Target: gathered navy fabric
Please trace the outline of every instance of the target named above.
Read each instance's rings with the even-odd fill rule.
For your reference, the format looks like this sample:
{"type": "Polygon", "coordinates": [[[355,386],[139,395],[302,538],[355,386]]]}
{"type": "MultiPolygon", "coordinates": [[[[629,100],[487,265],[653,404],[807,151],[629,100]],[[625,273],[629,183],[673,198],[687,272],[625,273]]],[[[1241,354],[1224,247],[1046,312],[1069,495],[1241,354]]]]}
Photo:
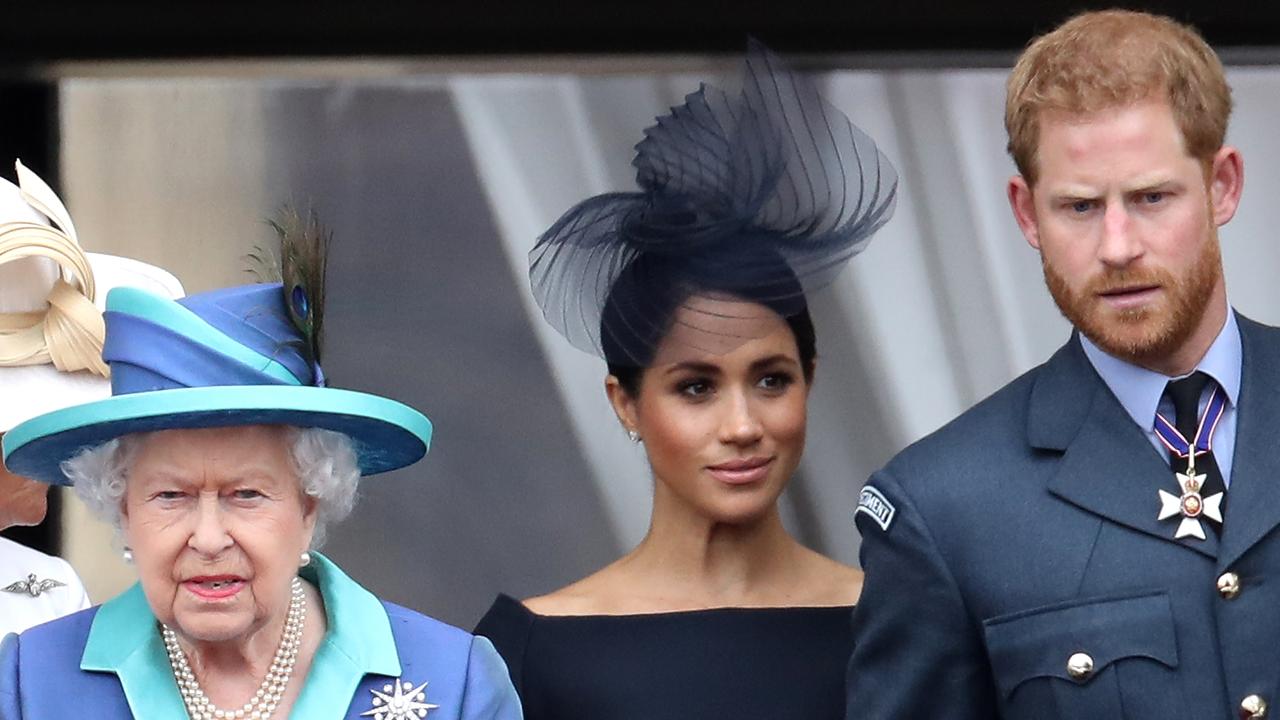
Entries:
{"type": "Polygon", "coordinates": [[[576,347],[603,356],[611,346],[642,365],[633,348],[645,346],[632,337],[669,321],[670,309],[653,298],[690,296],[708,288],[760,298],[760,288],[771,299],[803,307],[802,295],[828,283],[894,213],[898,176],[875,142],[821,97],[811,81],[788,70],[761,43],[750,43],[740,92],[732,94],[706,84],[646,130],[633,162],[640,191],[607,193],[587,199],[568,211],[540,237],[530,256],[530,274],[534,295],[546,319],[576,347]],[[625,272],[631,276],[623,286],[616,283],[625,272]]]}

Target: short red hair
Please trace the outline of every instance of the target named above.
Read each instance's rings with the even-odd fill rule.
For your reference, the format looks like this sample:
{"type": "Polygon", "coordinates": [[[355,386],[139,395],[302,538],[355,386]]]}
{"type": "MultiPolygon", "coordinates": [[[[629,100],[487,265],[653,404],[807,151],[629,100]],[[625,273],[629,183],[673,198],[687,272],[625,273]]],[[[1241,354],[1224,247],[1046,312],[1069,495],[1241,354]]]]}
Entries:
{"type": "Polygon", "coordinates": [[[1089,113],[1126,106],[1150,98],[1162,98],[1169,103],[1189,155],[1207,163],[1223,144],[1233,101],[1220,60],[1195,29],[1165,17],[1119,9],[1079,14],[1051,32],[1036,38],[1020,56],[1008,79],[1005,118],[1009,151],[1028,186],[1035,186],[1039,122],[1045,112],[1089,113]]]}

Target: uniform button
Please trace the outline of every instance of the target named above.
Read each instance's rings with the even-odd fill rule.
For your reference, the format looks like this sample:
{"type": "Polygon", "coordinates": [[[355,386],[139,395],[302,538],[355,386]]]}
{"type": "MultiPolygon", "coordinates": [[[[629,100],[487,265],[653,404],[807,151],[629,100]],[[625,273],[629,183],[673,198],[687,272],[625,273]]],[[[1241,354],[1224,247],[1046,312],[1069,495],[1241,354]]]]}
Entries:
{"type": "Polygon", "coordinates": [[[1240,578],[1235,572],[1225,572],[1217,580],[1216,586],[1219,593],[1224,599],[1232,599],[1236,597],[1240,591],[1240,578]]]}
{"type": "Polygon", "coordinates": [[[1067,662],[1067,671],[1069,676],[1074,680],[1081,682],[1085,681],[1092,675],[1094,668],[1094,662],[1091,656],[1081,651],[1070,656],[1067,662]]]}
{"type": "Polygon", "coordinates": [[[1267,703],[1262,697],[1256,694],[1252,694],[1245,697],[1240,704],[1241,711],[1240,716],[1243,720],[1254,720],[1265,718],[1267,713],[1267,703]]]}

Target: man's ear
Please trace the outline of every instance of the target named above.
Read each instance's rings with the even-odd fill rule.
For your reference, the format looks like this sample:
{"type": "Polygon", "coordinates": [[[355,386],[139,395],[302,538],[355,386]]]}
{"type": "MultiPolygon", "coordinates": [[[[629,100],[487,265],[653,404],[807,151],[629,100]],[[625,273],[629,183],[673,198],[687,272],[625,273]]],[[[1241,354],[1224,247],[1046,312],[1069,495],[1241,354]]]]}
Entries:
{"type": "Polygon", "coordinates": [[[1208,184],[1213,219],[1216,226],[1224,225],[1232,219],[1238,207],[1243,188],[1243,159],[1239,150],[1230,146],[1224,146],[1215,153],[1209,169],[1208,184]]]}
{"type": "Polygon", "coordinates": [[[1007,189],[1008,198],[1015,220],[1029,245],[1036,250],[1040,250],[1040,240],[1034,199],[1032,190],[1022,175],[1015,175],[1009,179],[1007,189]]]}

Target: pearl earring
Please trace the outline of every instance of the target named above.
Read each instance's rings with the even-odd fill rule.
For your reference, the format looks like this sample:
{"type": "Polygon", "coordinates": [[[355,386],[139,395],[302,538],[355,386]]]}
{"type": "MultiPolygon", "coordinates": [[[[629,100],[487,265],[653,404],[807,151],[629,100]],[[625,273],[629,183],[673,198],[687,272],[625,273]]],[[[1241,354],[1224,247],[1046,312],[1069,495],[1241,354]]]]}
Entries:
{"type": "Polygon", "coordinates": [[[310,553],[304,550],[300,555],[299,563],[299,567],[305,567],[310,564],[312,559],[310,553]]]}
{"type": "Polygon", "coordinates": [[[124,562],[128,564],[133,564],[134,558],[131,548],[125,547],[122,551],[121,555],[124,562]]]}
{"type": "Polygon", "coordinates": [[[641,442],[641,438],[638,432],[634,430],[628,430],[627,434],[630,441],[634,443],[637,443],[641,442]]]}

